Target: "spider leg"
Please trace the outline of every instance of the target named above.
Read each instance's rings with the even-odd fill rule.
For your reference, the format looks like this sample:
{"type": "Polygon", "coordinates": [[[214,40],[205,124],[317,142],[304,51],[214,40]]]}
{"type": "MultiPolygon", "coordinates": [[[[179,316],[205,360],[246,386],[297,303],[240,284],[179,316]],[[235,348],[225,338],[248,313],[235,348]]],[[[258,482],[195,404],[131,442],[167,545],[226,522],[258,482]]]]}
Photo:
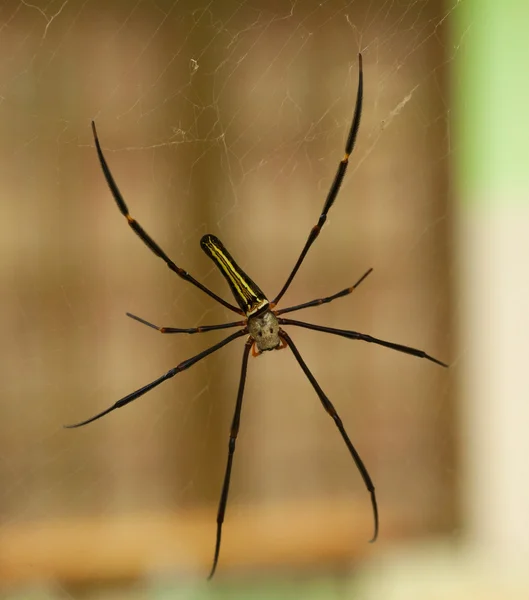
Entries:
{"type": "Polygon", "coordinates": [[[370,267],[354,285],[328,297],[316,299],[308,302],[274,311],[276,316],[290,312],[327,303],[331,302],[336,299],[351,294],[364,280],[374,269],[370,267]]]}
{"type": "Polygon", "coordinates": [[[66,428],[75,428],[83,426],[96,420],[119,408],[124,406],[142,396],[162,383],[194,365],[194,364],[236,339],[246,334],[248,330],[244,329],[234,333],[218,343],[203,351],[191,358],[187,359],[163,375],[152,382],[129,394],[115,403],[110,407],[94,416],[88,419],[78,423],[64,426],[66,428]]]}
{"type": "Polygon", "coordinates": [[[374,520],[374,534],[370,542],[374,542],[378,538],[379,522],[378,509],[374,485],[368,472],[360,456],[351,441],[335,408],[318,383],[301,356],[297,348],[290,337],[285,331],[281,329],[279,334],[290,348],[300,366],[316,392],[324,408],[334,421],[354,461],[356,466],[362,477],[366,487],[371,496],[371,500],[374,520]]]}
{"type": "Polygon", "coordinates": [[[243,355],[240,380],[236,404],[229,439],[229,449],[227,462],[217,516],[217,528],[215,549],[213,563],[208,579],[213,577],[216,569],[219,557],[221,543],[222,527],[224,520],[229,490],[233,458],[235,451],[240,422],[241,411],[249,356],[250,350],[254,343],[254,339],[250,338],[246,342],[243,355]]]}
{"type": "Polygon", "coordinates": [[[246,326],[246,321],[231,322],[217,325],[201,326],[194,328],[183,328],[161,327],[149,322],[142,318],[127,312],[126,315],[132,319],[137,321],[164,334],[183,333],[191,334],[208,332],[208,331],[224,329],[239,326],[246,326]]]}
{"type": "Polygon", "coordinates": [[[293,269],[281,290],[272,303],[272,307],[276,305],[287,290],[303,261],[311,246],[318,236],[327,218],[328,213],[338,195],[343,180],[347,169],[349,158],[353,150],[358,132],[361,118],[363,97],[363,82],[362,55],[359,53],[359,70],[357,94],[354,115],[345,148],[345,153],[339,165],[318,221],[313,227],[298,259],[293,269]]]}
{"type": "Polygon", "coordinates": [[[304,328],[340,336],[350,339],[360,340],[376,344],[382,346],[410,355],[420,358],[424,358],[448,369],[449,365],[429,355],[425,352],[421,350],[407,346],[379,339],[366,334],[359,333],[354,331],[337,329],[313,324],[295,320],[279,318],[278,320],[280,324],[298,326],[304,328]]]}
{"type": "Polygon", "coordinates": [[[132,229],[149,249],[164,261],[170,269],[183,279],[189,282],[204,292],[219,303],[236,313],[242,314],[242,311],[221,298],[198,281],[183,269],[177,266],[134,218],[130,214],[124,199],[114,179],[101,148],[96,129],[95,122],[92,120],[92,129],[97,152],[101,167],[109,188],[120,211],[125,217],[129,225],[132,229]]]}

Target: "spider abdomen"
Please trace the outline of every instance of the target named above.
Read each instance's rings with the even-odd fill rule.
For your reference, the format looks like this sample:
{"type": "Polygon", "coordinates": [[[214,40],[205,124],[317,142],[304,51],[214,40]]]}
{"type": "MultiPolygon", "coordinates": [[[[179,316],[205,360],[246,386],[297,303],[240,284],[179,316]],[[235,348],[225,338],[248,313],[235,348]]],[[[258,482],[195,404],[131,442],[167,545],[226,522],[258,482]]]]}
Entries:
{"type": "Polygon", "coordinates": [[[255,316],[249,317],[248,322],[248,330],[251,336],[255,341],[258,351],[261,352],[275,349],[281,346],[281,339],[279,335],[279,324],[277,318],[273,312],[267,310],[255,316]]]}
{"type": "Polygon", "coordinates": [[[201,240],[201,246],[205,253],[211,258],[227,281],[236,300],[243,312],[248,316],[253,315],[269,307],[269,302],[264,294],[254,281],[242,270],[218,238],[211,234],[205,234],[201,240]]]}

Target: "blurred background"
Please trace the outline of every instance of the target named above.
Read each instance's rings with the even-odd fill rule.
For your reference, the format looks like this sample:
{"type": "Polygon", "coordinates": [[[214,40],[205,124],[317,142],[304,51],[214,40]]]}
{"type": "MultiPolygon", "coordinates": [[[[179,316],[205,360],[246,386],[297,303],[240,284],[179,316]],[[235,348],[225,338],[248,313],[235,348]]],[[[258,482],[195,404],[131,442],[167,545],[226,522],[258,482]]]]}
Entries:
{"type": "Polygon", "coordinates": [[[529,543],[528,386],[524,376],[529,281],[524,269],[528,253],[527,108],[529,90],[522,77],[529,55],[523,24],[529,22],[529,10],[523,3],[468,0],[241,1],[7,0],[0,7],[0,281],[0,595],[12,599],[309,598],[413,599],[528,598],[529,543]],[[451,365],[449,369],[377,346],[292,327],[288,330],[310,368],[335,405],[376,486],[380,515],[380,538],[373,546],[370,498],[340,436],[289,350],[251,358],[220,558],[215,580],[206,582],[214,550],[215,524],[244,345],[240,339],[133,403],[82,429],[66,430],[61,426],[85,419],[226,336],[227,332],[164,336],[124,316],[127,310],[161,326],[190,327],[234,320],[230,312],[175,275],[138,240],[119,213],[100,170],[89,124],[95,119],[105,155],[133,215],[177,264],[231,303],[227,283],[200,249],[200,236],[213,232],[271,299],[281,288],[319,215],[343,150],[354,107],[360,50],[364,65],[364,107],[359,136],[344,184],[326,224],[280,306],[286,306],[329,295],[351,285],[371,266],[375,270],[351,296],[291,316],[311,322],[356,331],[421,349],[451,365]]]}

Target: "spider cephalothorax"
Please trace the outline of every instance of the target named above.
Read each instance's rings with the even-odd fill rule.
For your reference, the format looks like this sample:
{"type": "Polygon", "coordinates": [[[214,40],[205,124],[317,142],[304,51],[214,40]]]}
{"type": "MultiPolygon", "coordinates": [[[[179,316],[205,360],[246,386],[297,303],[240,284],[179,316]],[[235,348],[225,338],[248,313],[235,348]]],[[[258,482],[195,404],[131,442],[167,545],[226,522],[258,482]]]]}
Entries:
{"type": "Polygon", "coordinates": [[[320,233],[340,189],[355,142],[361,118],[363,91],[362,58],[359,54],[359,77],[355,111],[346,143],[344,156],[340,162],[317,223],[312,228],[300,255],[284,285],[271,304],[260,289],[237,264],[218,238],[210,234],[205,235],[201,241],[202,248],[215,263],[227,281],[239,306],[232,305],[192,277],[187,271],[177,266],[129,213],[128,208],[114,180],[100,146],[94,122],[92,126],[94,139],[101,167],[109,187],[121,213],[125,216],[129,225],[150,250],[164,261],[168,267],[180,277],[198,288],[226,308],[242,316],[244,320],[240,320],[227,323],[189,328],[160,327],[129,313],[130,317],[165,334],[182,333],[192,334],[237,327],[242,328],[193,357],[185,360],[158,378],[124,397],[105,410],[86,420],[66,427],[78,427],[94,421],[142,396],[164,382],[236,339],[247,335],[243,353],[240,380],[234,414],[230,432],[228,456],[218,511],[216,541],[213,562],[209,577],[214,575],[219,557],[222,530],[228,497],[232,465],[239,428],[249,354],[259,355],[263,351],[283,348],[288,346],[316,392],[324,408],[334,421],[360,473],[371,498],[374,521],[373,542],[378,536],[378,511],[374,485],[363,462],[351,441],[335,408],[318,383],[301,356],[292,339],[280,326],[290,325],[381,345],[394,350],[425,359],[446,367],[447,365],[420,350],[380,339],[354,331],[333,328],[280,317],[282,314],[320,305],[348,295],[371,273],[371,268],[353,285],[330,296],[309,301],[298,305],[276,310],[276,306],[289,287],[311,246],[320,233]]]}
{"type": "Polygon", "coordinates": [[[265,351],[277,349],[284,347],[281,341],[279,323],[277,318],[271,310],[268,309],[263,312],[248,318],[248,330],[256,345],[258,353],[265,351]]]}

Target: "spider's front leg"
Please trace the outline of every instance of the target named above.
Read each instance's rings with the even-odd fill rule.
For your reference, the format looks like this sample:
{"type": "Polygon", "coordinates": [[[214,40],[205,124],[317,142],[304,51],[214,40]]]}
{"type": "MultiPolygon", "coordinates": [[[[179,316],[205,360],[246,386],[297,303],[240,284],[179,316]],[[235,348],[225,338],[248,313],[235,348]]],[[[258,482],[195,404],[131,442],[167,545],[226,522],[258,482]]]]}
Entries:
{"type": "Polygon", "coordinates": [[[363,79],[362,56],[363,55],[359,54],[359,69],[357,95],[353,118],[346,143],[344,155],[338,166],[335,176],[325,202],[320,216],[317,222],[311,230],[307,240],[295,265],[281,290],[273,301],[271,306],[276,306],[289,287],[311,246],[319,235],[322,228],[326,221],[328,213],[337,197],[348,167],[349,159],[354,147],[359,129],[362,111],[363,97],[363,79]]]}

